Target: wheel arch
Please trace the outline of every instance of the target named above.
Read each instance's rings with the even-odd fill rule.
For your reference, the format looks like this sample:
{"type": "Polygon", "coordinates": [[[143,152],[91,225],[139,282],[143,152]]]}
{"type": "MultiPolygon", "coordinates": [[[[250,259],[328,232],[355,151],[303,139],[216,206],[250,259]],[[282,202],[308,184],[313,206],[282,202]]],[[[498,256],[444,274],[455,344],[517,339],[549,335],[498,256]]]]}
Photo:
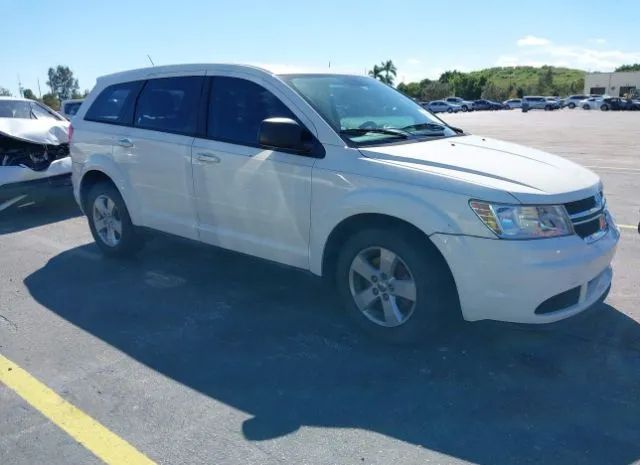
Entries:
{"type": "Polygon", "coordinates": [[[457,293],[457,286],[451,268],[442,253],[425,232],[410,222],[392,215],[377,213],[360,213],[348,217],[344,219],[334,227],[328,237],[323,251],[320,272],[324,279],[330,282],[333,274],[328,271],[335,267],[342,244],[352,235],[359,231],[370,228],[377,228],[397,231],[411,236],[423,246],[431,250],[438,259],[439,263],[447,273],[457,293]]]}

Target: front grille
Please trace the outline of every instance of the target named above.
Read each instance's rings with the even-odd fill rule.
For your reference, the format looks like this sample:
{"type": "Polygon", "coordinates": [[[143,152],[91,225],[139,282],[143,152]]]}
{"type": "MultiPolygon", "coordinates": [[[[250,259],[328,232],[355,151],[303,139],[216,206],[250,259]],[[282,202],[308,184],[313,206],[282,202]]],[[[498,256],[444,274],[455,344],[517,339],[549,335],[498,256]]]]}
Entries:
{"type": "Polygon", "coordinates": [[[588,198],[572,202],[565,204],[565,208],[566,208],[569,215],[574,215],[586,211],[590,210],[596,206],[596,201],[594,196],[588,198]]]}
{"type": "Polygon", "coordinates": [[[582,238],[587,238],[607,228],[607,224],[603,217],[605,208],[602,193],[599,193],[598,195],[571,202],[564,205],[571,219],[576,234],[582,238]]]}

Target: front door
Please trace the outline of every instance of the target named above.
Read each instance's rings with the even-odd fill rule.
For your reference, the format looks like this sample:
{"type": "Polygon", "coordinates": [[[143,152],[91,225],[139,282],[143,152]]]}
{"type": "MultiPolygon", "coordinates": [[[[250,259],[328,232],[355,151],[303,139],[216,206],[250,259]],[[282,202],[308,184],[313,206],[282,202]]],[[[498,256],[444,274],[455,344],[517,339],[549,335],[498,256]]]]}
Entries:
{"type": "Polygon", "coordinates": [[[206,132],[208,136],[195,139],[192,150],[194,185],[200,239],[205,242],[294,266],[307,269],[310,224],[311,174],[315,159],[305,156],[261,148],[258,143],[258,133],[261,122],[266,118],[277,117],[297,118],[274,92],[251,80],[237,77],[214,77],[210,79],[209,106],[206,132]]]}

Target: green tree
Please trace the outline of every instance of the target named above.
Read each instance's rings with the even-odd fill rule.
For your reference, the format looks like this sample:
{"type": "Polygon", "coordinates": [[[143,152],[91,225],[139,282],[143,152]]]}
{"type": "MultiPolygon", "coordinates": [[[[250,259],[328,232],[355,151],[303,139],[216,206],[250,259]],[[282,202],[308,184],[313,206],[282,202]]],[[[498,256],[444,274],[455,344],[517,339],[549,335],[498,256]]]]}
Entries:
{"type": "Polygon", "coordinates": [[[397,69],[392,60],[388,60],[378,65],[374,65],[373,69],[368,72],[369,76],[373,77],[388,85],[393,85],[395,78],[397,74],[397,69]]]}
{"type": "Polygon", "coordinates": [[[553,71],[551,67],[547,66],[543,66],[539,71],[538,84],[538,93],[542,94],[549,93],[554,93],[553,85],[554,81],[553,71]]]}
{"type": "Polygon", "coordinates": [[[51,93],[47,93],[42,96],[42,102],[46,105],[55,110],[58,110],[60,106],[60,101],[57,96],[51,93]]]}
{"type": "Polygon", "coordinates": [[[412,98],[417,99],[421,98],[422,90],[420,83],[414,82],[408,84],[402,83],[398,84],[397,89],[404,94],[412,98]]]}
{"type": "Polygon", "coordinates": [[[33,92],[32,90],[27,88],[23,92],[24,99],[25,98],[33,100],[37,100],[37,98],[33,92]]]}
{"type": "Polygon", "coordinates": [[[78,80],[74,78],[73,73],[70,68],[66,66],[59,65],[55,68],[49,68],[48,73],[49,79],[47,83],[51,90],[51,94],[54,94],[59,100],[70,99],[74,92],[79,92],[79,87],[78,80]]]}
{"type": "Polygon", "coordinates": [[[451,87],[448,83],[444,83],[437,81],[431,81],[422,86],[421,96],[422,100],[436,100],[444,98],[450,95],[451,91],[451,87]]]}
{"type": "Polygon", "coordinates": [[[0,87],[0,96],[12,96],[12,94],[8,89],[1,86],[0,87]]]}
{"type": "Polygon", "coordinates": [[[633,64],[627,64],[620,66],[615,69],[616,72],[639,71],[640,71],[640,63],[637,63],[633,64]]]}

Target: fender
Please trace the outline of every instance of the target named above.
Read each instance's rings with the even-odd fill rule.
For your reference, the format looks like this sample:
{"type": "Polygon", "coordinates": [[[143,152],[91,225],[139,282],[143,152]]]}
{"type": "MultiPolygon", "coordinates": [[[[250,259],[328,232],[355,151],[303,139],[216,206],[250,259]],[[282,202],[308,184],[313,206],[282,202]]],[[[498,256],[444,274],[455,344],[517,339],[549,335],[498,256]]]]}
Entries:
{"type": "Polygon", "coordinates": [[[317,275],[322,275],[322,263],[326,245],[330,234],[342,221],[359,214],[379,214],[397,218],[413,225],[422,231],[428,236],[436,232],[442,232],[452,234],[461,234],[460,230],[447,214],[442,210],[436,209],[420,198],[411,194],[387,189],[368,189],[356,191],[343,197],[339,205],[334,204],[322,211],[316,212],[312,210],[312,222],[310,242],[310,271],[317,275]]]}
{"type": "Polygon", "coordinates": [[[133,190],[128,176],[122,171],[114,160],[108,156],[100,154],[96,154],[87,159],[83,166],[79,185],[81,185],[87,172],[94,171],[98,171],[103,173],[111,179],[119,191],[126,205],[133,224],[140,225],[141,215],[139,203],[135,195],[133,195],[133,190]]]}

